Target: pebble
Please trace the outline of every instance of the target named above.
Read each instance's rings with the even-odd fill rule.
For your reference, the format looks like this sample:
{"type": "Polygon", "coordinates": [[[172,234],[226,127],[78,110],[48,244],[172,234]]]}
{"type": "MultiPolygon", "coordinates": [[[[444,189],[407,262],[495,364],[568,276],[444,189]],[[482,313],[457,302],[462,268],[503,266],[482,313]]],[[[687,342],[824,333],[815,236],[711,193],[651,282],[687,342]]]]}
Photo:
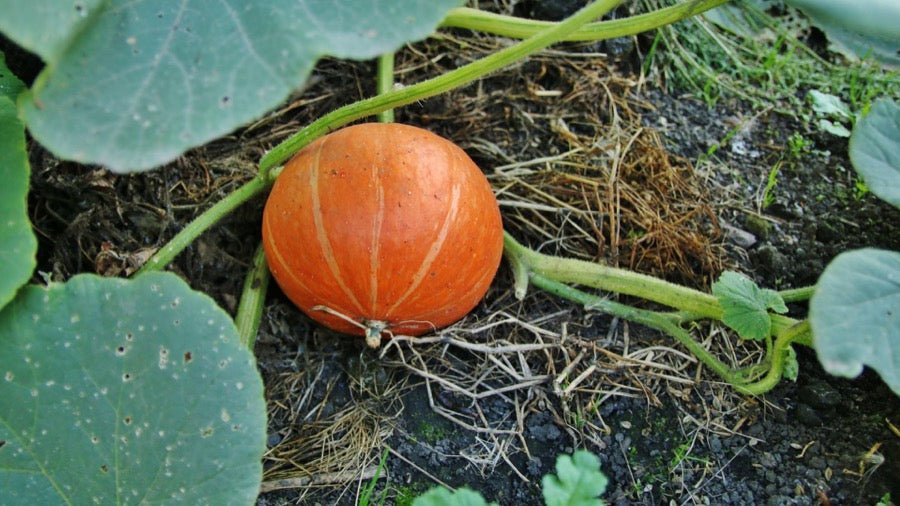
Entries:
{"type": "Polygon", "coordinates": [[[787,257],[776,249],[773,245],[764,245],[757,250],[756,259],[757,263],[764,269],[774,273],[782,272],[787,265],[788,261],[787,257]]]}
{"type": "Polygon", "coordinates": [[[842,403],[842,399],[841,394],[827,383],[821,382],[806,384],[799,390],[798,395],[799,399],[804,403],[814,408],[822,409],[835,407],[842,403]]]}
{"type": "Polygon", "coordinates": [[[821,426],[823,424],[823,420],[813,408],[806,404],[801,403],[797,405],[795,413],[795,418],[805,425],[815,427],[821,426]]]}
{"type": "Polygon", "coordinates": [[[712,452],[717,453],[722,450],[722,444],[721,440],[718,436],[714,435],[709,439],[709,447],[712,452]]]}
{"type": "Polygon", "coordinates": [[[740,247],[747,249],[757,243],[757,237],[752,233],[747,231],[730,225],[724,222],[721,227],[724,229],[727,240],[740,247]]]}
{"type": "Polygon", "coordinates": [[[810,467],[819,470],[824,470],[827,466],[825,460],[820,457],[811,457],[808,463],[810,467]]]}
{"type": "Polygon", "coordinates": [[[766,504],[769,506],[782,506],[788,504],[792,504],[792,500],[791,497],[783,495],[774,495],[769,498],[766,504]]]}

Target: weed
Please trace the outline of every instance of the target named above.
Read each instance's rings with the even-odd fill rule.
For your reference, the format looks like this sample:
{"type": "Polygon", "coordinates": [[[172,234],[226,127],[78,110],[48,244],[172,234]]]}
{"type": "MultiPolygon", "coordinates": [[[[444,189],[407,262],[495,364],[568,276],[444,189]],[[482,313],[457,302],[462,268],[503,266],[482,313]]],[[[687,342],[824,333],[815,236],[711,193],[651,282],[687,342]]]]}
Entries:
{"type": "MultiPolygon", "coordinates": [[[[374,475],[363,490],[360,496],[359,505],[362,506],[368,506],[372,497],[375,487],[380,476],[386,465],[387,457],[389,453],[389,449],[385,448],[380,458],[379,463],[374,475]]],[[[380,500],[376,503],[380,506],[384,504],[386,498],[387,488],[381,492],[380,500]]]]}
{"type": "Polygon", "coordinates": [[[396,494],[394,498],[394,502],[395,506],[411,506],[416,498],[429,488],[426,484],[419,482],[414,482],[408,485],[399,486],[395,487],[396,494]]]}
{"type": "Polygon", "coordinates": [[[670,473],[685,461],[698,463],[704,465],[704,467],[711,465],[711,462],[708,458],[696,457],[690,454],[691,446],[689,442],[685,442],[673,449],[673,455],[668,466],[670,473]]]}
{"type": "Polygon", "coordinates": [[[767,177],[767,181],[763,191],[761,205],[761,209],[765,209],[775,202],[774,190],[778,182],[778,178],[782,165],[782,161],[778,160],[770,170],[767,177]]]}
{"type": "MultiPolygon", "coordinates": [[[[900,83],[895,72],[882,72],[877,64],[864,60],[846,65],[833,64],[821,58],[785,27],[782,20],[743,1],[741,19],[736,21],[745,27],[748,34],[740,35],[721,30],[704,16],[698,16],[679,24],[665,27],[659,30],[652,45],[654,69],[645,62],[644,73],[655,72],[670,89],[691,89],[709,105],[725,98],[737,97],[759,105],[774,105],[774,111],[794,117],[804,118],[808,108],[797,89],[815,89],[847,99],[854,110],[866,112],[872,100],[878,96],[895,96],[900,93],[900,83]],[[764,31],[777,35],[774,43],[753,35],[764,31]]],[[[646,8],[655,8],[673,4],[674,0],[641,0],[646,8]]]]}
{"type": "Polygon", "coordinates": [[[442,427],[435,425],[424,420],[419,422],[417,429],[417,435],[421,437],[423,441],[429,444],[433,444],[440,440],[445,439],[448,435],[447,430],[442,427]]]}
{"type": "Polygon", "coordinates": [[[868,194],[870,190],[864,181],[860,178],[854,178],[854,189],[855,187],[854,195],[854,199],[858,201],[868,194]]]}
{"type": "Polygon", "coordinates": [[[792,160],[796,160],[810,151],[812,145],[812,141],[807,139],[799,132],[796,132],[788,138],[789,155],[792,160]]]}

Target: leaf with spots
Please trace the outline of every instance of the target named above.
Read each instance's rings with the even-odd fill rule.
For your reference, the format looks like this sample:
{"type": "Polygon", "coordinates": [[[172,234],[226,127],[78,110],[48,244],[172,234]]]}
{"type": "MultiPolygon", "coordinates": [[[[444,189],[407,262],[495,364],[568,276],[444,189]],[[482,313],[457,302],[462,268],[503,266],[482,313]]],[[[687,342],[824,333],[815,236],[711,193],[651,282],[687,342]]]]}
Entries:
{"type": "Polygon", "coordinates": [[[852,378],[858,376],[866,365],[876,371],[895,394],[900,395],[900,252],[866,248],[840,254],[828,265],[819,279],[810,302],[809,318],[813,333],[813,344],[820,362],[825,370],[832,374],[852,378]]]}
{"type": "Polygon", "coordinates": [[[184,151],[221,136],[254,119],[281,103],[303,83],[318,58],[325,55],[361,59],[374,57],[431,34],[450,8],[458,6],[461,0],[418,0],[334,2],[323,0],[272,0],[264,2],[220,1],[159,2],[120,0],[50,4],[47,0],[0,0],[0,12],[16,12],[13,18],[0,17],[0,29],[13,40],[43,57],[47,66],[20,105],[31,134],[57,156],[81,162],[102,164],[118,172],[145,170],[171,161],[184,151]]]}
{"type": "Polygon", "coordinates": [[[880,98],[874,102],[868,114],[856,123],[850,138],[849,153],[852,164],[872,193],[896,207],[900,208],[900,103],[887,98],[880,98]]]}
{"type": "Polygon", "coordinates": [[[87,26],[98,12],[104,0],[71,0],[67,1],[53,0],[29,0],[27,5],[18,0],[0,0],[0,12],[4,13],[0,18],[0,29],[10,38],[26,49],[38,55],[45,61],[54,61],[65,49],[75,35],[87,26]]]}
{"type": "Polygon", "coordinates": [[[261,457],[265,447],[265,407],[261,383],[252,354],[240,343],[233,322],[209,297],[193,291],[172,273],[149,273],[128,281],[80,274],[64,284],[25,287],[0,315],[0,442],[0,504],[252,504],[261,480],[261,457]]]}
{"type": "MultiPolygon", "coordinates": [[[[25,146],[25,135],[24,128],[17,118],[14,104],[8,97],[0,94],[0,182],[0,262],[0,309],[12,299],[16,292],[31,276],[36,264],[37,241],[32,229],[27,210],[27,199],[30,171],[25,146]]],[[[0,75],[7,71],[0,58],[0,75]]]]}

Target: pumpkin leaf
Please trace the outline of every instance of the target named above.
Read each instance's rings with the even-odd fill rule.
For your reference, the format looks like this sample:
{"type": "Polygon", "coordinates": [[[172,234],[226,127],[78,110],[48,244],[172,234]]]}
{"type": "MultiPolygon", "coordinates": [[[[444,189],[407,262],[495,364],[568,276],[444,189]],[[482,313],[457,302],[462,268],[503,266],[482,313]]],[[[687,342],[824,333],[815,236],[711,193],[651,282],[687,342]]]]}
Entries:
{"type": "Polygon", "coordinates": [[[172,273],[149,273],[130,280],[80,275],[63,284],[24,287],[0,315],[0,504],[165,504],[253,504],[261,481],[261,457],[265,447],[265,408],[261,382],[252,354],[240,343],[232,320],[208,297],[192,290],[172,273]]]}
{"type": "MultiPolygon", "coordinates": [[[[26,152],[24,127],[17,118],[14,103],[6,96],[0,95],[0,182],[0,262],[0,309],[14,297],[17,290],[28,281],[36,264],[37,241],[32,229],[27,210],[27,196],[29,185],[30,169],[26,152]]],[[[0,75],[6,75],[6,67],[0,64],[0,75]]]]}
{"type": "Polygon", "coordinates": [[[102,164],[117,172],[145,170],[171,161],[184,151],[221,136],[254,119],[280,103],[303,83],[319,56],[368,59],[430,35],[449,9],[458,5],[460,0],[407,0],[397,1],[361,0],[350,4],[320,0],[273,0],[265,2],[220,1],[153,2],[120,0],[90,3],[75,0],[76,9],[85,19],[71,16],[72,6],[42,1],[0,0],[0,12],[16,12],[11,20],[4,15],[0,28],[13,40],[41,55],[48,64],[20,106],[31,134],[57,156],[80,162],[102,164]],[[48,29],[48,17],[64,21],[48,29]],[[39,35],[57,31],[58,35],[39,35]]]}
{"type": "Polygon", "coordinates": [[[900,107],[895,101],[888,99],[878,99],[872,106],[868,114],[856,123],[850,138],[849,153],[851,161],[857,171],[862,177],[867,187],[876,195],[896,207],[900,207],[900,107]]]}
{"type": "Polygon", "coordinates": [[[738,333],[744,339],[760,340],[770,335],[771,331],[771,318],[768,311],[772,310],[778,313],[787,313],[787,308],[781,296],[773,290],[760,288],[749,278],[736,272],[724,271],[717,281],[713,283],[712,292],[718,300],[723,309],[723,322],[738,333]]]}
{"type": "Polygon", "coordinates": [[[892,66],[900,65],[900,24],[896,23],[900,16],[900,3],[895,0],[870,0],[863,2],[843,0],[786,0],[787,3],[799,9],[811,19],[813,23],[823,30],[829,39],[829,48],[851,59],[859,59],[870,55],[885,65],[892,66]]]}
{"type": "Polygon", "coordinates": [[[900,253],[869,248],[842,253],[827,266],[817,283],[815,291],[810,301],[809,317],[813,333],[813,343],[819,360],[826,371],[832,374],[852,378],[860,374],[866,365],[877,371],[891,389],[900,396],[900,253]]]}
{"type": "Polygon", "coordinates": [[[75,35],[88,26],[101,10],[104,0],[74,0],[67,2],[60,2],[56,0],[30,0],[27,4],[13,0],[0,0],[0,9],[4,14],[0,19],[0,30],[22,47],[38,55],[46,62],[55,62],[65,50],[75,35]]]}

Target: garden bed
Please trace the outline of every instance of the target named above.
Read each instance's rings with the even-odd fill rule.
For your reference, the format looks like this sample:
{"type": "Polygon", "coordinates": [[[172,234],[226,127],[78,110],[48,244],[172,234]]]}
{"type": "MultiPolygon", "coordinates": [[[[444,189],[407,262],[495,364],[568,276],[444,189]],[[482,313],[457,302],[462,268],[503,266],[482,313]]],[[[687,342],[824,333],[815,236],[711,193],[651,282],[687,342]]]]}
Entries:
{"type": "MultiPolygon", "coordinates": [[[[603,498],[614,504],[874,504],[888,493],[900,498],[900,436],[900,402],[874,373],[852,381],[826,375],[811,352],[799,351],[800,377],[758,397],[740,395],[665,334],[576,305],[533,288],[521,302],[513,295],[512,274],[504,264],[483,302],[460,323],[420,339],[398,338],[376,350],[312,324],[272,284],[255,348],[267,393],[269,424],[261,504],[354,504],[387,450],[376,493],[386,491],[389,504],[401,504],[436,484],[471,487],[502,504],[539,504],[541,476],[552,471],[556,456],[583,447],[598,455],[611,484],[603,498]]],[[[461,145],[486,173],[499,200],[507,232],[538,251],[625,267],[706,291],[725,268],[747,273],[761,286],[783,289],[813,284],[826,264],[841,251],[870,245],[900,251],[900,212],[858,188],[845,142],[791,116],[743,99],[723,98],[712,105],[686,90],[664,90],[659,79],[642,75],[637,61],[649,40],[634,39],[624,44],[564,44],[468,86],[396,110],[397,121],[427,128],[461,145]],[[776,184],[766,187],[775,164],[781,164],[776,184]]],[[[30,214],[40,241],[37,276],[62,281],[84,271],[113,276],[130,275],[150,254],[213,202],[255,175],[255,163],[268,149],[314,119],[348,102],[375,94],[375,64],[321,60],[307,86],[279,110],[229,136],[189,152],[160,170],[130,177],[58,160],[33,143],[29,151],[33,169],[30,214]]],[[[170,269],[234,314],[245,274],[258,242],[263,199],[254,199],[208,232],[174,261],[170,269]]],[[[412,83],[488,54],[510,41],[463,31],[445,31],[441,37],[407,47],[397,54],[397,82],[412,83]]],[[[762,357],[762,345],[741,341],[725,326],[701,324],[694,330],[705,347],[733,367],[751,365],[762,357]]],[[[791,305],[791,315],[805,316],[804,305],[791,305]]]]}

